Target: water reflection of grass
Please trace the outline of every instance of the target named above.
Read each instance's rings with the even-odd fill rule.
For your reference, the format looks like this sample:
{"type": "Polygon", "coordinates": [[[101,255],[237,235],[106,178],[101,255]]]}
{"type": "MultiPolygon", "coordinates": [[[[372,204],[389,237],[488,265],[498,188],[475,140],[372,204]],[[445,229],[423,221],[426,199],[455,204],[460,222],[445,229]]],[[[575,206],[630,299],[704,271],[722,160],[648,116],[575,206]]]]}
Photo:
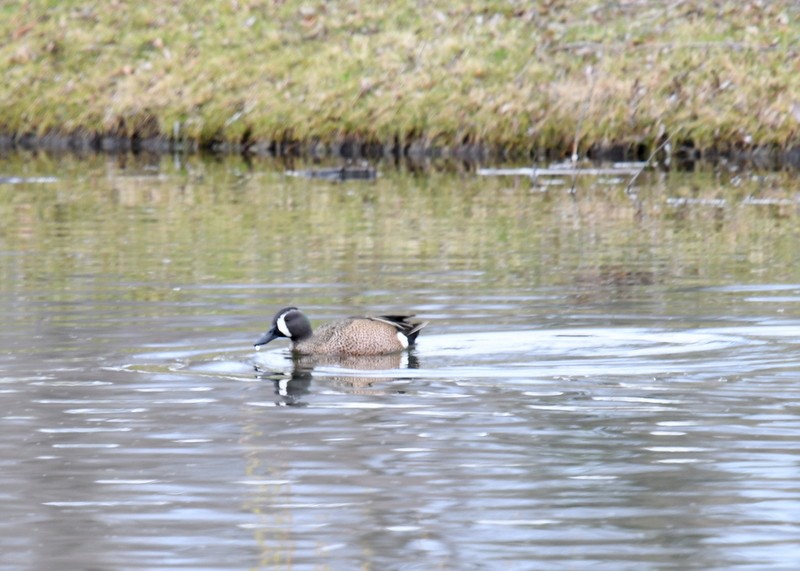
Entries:
{"type": "Polygon", "coordinates": [[[703,149],[714,145],[791,144],[796,135],[800,81],[794,63],[800,19],[794,2],[646,2],[600,3],[594,1],[527,3],[486,0],[479,2],[279,2],[165,3],[148,0],[134,3],[6,2],[0,10],[0,65],[5,85],[0,125],[11,132],[102,132],[146,137],[159,134],[208,145],[215,141],[248,142],[318,137],[328,141],[348,135],[379,141],[421,139],[452,145],[467,141],[499,142],[522,148],[570,148],[581,116],[581,145],[652,140],[680,128],[703,149]]]}
{"type": "MultiPolygon", "coordinates": [[[[291,178],[274,171],[257,171],[244,176],[236,161],[217,163],[192,162],[179,172],[165,159],[159,173],[129,165],[126,170],[106,170],[103,158],[90,162],[58,163],[64,175],[57,183],[38,185],[0,185],[0,215],[7,222],[0,231],[5,257],[2,281],[7,284],[62,282],[65,287],[102,286],[102,281],[173,285],[228,283],[355,284],[361,289],[426,290],[444,285],[453,289],[484,289],[595,282],[599,286],[650,285],[681,276],[693,280],[796,280],[797,204],[790,176],[776,172],[763,179],[725,180],[712,173],[654,175],[643,181],[635,201],[620,187],[599,186],[590,180],[580,181],[575,197],[562,188],[541,193],[526,179],[492,179],[434,173],[421,179],[385,170],[377,181],[341,184],[291,178]]],[[[132,287],[130,299],[175,300],[185,295],[179,290],[132,287]]]]}

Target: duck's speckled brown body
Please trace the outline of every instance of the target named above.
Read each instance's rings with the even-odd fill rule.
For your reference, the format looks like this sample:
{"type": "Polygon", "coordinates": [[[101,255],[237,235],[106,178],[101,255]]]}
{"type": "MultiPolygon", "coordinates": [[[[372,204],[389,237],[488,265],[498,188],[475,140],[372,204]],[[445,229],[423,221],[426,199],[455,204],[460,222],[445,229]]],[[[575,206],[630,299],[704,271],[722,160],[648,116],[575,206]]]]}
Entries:
{"type": "Polygon", "coordinates": [[[259,346],[281,337],[291,339],[294,353],[305,355],[329,355],[360,356],[389,354],[399,352],[413,345],[420,331],[427,323],[409,322],[410,316],[401,316],[395,315],[371,317],[353,317],[325,324],[313,332],[306,316],[294,306],[280,310],[273,319],[272,326],[254,345],[259,346]]]}

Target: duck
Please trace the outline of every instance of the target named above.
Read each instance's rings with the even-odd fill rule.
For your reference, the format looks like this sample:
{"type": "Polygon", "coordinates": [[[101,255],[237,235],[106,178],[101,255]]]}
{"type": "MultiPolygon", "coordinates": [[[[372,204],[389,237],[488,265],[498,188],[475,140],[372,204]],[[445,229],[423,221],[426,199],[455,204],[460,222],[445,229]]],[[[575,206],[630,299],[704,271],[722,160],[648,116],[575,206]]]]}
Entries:
{"type": "Polygon", "coordinates": [[[293,354],[304,355],[371,356],[398,353],[414,345],[418,334],[429,322],[412,322],[413,315],[391,315],[352,317],[327,323],[321,326],[314,332],[306,315],[296,307],[286,307],[276,313],[269,328],[254,344],[257,349],[278,338],[286,338],[291,341],[293,354]]]}

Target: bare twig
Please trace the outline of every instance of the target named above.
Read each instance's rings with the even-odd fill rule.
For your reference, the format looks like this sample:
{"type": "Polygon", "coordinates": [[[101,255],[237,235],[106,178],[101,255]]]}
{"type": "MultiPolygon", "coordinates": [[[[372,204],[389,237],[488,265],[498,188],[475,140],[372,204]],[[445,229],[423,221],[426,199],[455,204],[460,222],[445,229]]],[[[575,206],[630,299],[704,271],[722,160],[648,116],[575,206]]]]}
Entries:
{"type": "MultiPolygon", "coordinates": [[[[576,128],[573,144],[573,149],[571,159],[574,169],[578,159],[578,150],[583,122],[591,105],[596,81],[596,74],[593,68],[589,67],[587,73],[591,79],[588,96],[582,109],[576,128]]],[[[575,193],[575,188],[577,177],[573,175],[570,191],[571,195],[575,193]]]]}
{"type": "Polygon", "coordinates": [[[664,148],[670,141],[680,129],[679,129],[667,137],[651,154],[648,158],[642,165],[640,169],[632,176],[625,190],[626,194],[630,194],[631,189],[635,181],[649,165],[658,152],[664,148]]]}

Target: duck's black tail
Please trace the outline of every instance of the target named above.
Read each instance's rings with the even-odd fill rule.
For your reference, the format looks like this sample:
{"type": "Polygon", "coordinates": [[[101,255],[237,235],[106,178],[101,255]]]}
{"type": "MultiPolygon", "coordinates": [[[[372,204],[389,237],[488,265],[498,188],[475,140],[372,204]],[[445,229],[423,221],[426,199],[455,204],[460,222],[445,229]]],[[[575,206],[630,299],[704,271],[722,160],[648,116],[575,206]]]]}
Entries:
{"type": "Polygon", "coordinates": [[[414,345],[416,339],[420,332],[430,322],[416,322],[408,321],[415,316],[413,315],[383,315],[372,319],[376,319],[392,325],[399,331],[403,333],[408,338],[409,346],[414,345]]]}

